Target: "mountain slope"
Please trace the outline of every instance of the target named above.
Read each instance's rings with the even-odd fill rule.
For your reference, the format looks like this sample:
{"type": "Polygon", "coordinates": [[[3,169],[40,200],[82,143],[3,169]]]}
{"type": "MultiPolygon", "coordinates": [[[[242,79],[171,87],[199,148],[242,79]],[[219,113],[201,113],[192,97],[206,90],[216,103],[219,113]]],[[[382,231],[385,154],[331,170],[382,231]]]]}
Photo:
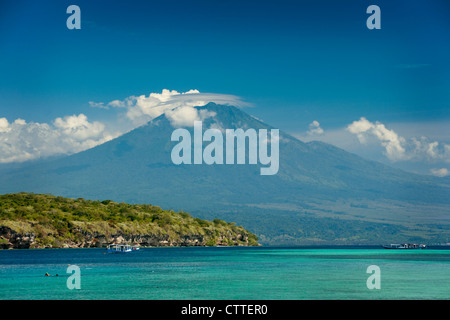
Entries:
{"type": "MultiPolygon", "coordinates": [[[[448,242],[450,209],[450,186],[446,180],[407,173],[376,162],[366,160],[336,147],[320,142],[304,143],[280,131],[280,166],[277,175],[260,176],[260,165],[174,165],[171,160],[171,152],[176,142],[171,142],[171,135],[174,129],[167,117],[163,115],[151,122],[107,143],[71,156],[37,163],[24,168],[12,169],[3,173],[0,179],[0,192],[5,193],[25,191],[91,199],[108,199],[133,203],[153,203],[168,209],[189,211],[199,217],[208,218],[214,217],[237,222],[260,236],[262,242],[274,244],[289,243],[371,243],[382,240],[426,240],[440,242],[448,242]]],[[[211,103],[197,109],[216,114],[203,121],[204,130],[211,127],[226,129],[271,129],[271,127],[235,107],[221,106],[211,103]]]]}

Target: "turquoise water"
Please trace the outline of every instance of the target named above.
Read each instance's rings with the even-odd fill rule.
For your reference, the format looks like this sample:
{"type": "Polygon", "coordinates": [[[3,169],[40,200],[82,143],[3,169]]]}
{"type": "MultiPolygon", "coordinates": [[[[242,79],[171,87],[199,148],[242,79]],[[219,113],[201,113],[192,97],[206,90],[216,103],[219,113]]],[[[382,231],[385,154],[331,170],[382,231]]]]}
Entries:
{"type": "Polygon", "coordinates": [[[237,247],[212,248],[208,247],[190,248],[143,248],[138,252],[127,254],[106,254],[104,249],[56,249],[34,250],[0,250],[0,299],[153,299],[186,299],[190,300],[203,299],[288,300],[313,299],[450,299],[450,250],[412,250],[309,248],[237,247]],[[366,284],[369,275],[366,268],[371,265],[377,265],[380,269],[381,288],[369,290],[366,284]],[[70,274],[66,273],[68,265],[77,265],[80,269],[80,289],[69,290],[66,284],[70,274]],[[58,276],[44,277],[45,272],[58,276]]]}

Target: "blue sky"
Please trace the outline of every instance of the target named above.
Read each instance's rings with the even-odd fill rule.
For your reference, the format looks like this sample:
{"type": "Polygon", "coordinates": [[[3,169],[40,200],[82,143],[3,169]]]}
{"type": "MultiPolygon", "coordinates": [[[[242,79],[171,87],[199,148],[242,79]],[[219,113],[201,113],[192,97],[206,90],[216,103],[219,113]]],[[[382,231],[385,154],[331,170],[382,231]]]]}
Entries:
{"type": "Polygon", "coordinates": [[[18,118],[27,122],[54,124],[55,120],[73,115],[85,115],[90,123],[113,123],[118,114],[102,108],[93,108],[89,102],[108,102],[151,93],[161,93],[163,89],[185,92],[194,88],[202,93],[226,94],[238,97],[254,106],[248,112],[283,130],[305,139],[317,139],[330,142],[367,157],[411,170],[425,173],[450,166],[445,147],[450,141],[448,129],[450,122],[450,3],[446,1],[369,1],[357,0],[335,1],[114,1],[50,1],[0,0],[0,116],[11,124],[18,118]],[[405,153],[422,137],[423,149],[437,141],[440,158],[413,156],[393,160],[386,155],[386,146],[394,142],[384,135],[391,131],[404,140],[405,153]],[[66,7],[76,3],[81,9],[81,30],[68,30],[66,26],[66,7]],[[381,9],[381,30],[370,30],[366,27],[367,7],[376,3],[381,9]],[[348,126],[363,117],[374,125],[361,133],[348,134],[348,126]],[[315,120],[323,132],[315,135],[306,133],[315,120]],[[376,125],[377,120],[387,131],[376,125]]]}

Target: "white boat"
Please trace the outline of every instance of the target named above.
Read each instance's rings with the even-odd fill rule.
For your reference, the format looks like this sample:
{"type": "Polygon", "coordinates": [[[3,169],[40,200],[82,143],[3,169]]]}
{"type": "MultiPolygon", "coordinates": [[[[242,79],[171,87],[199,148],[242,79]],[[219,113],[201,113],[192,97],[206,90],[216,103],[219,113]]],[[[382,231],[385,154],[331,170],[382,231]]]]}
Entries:
{"type": "Polygon", "coordinates": [[[107,250],[108,253],[128,253],[139,250],[139,247],[136,246],[126,245],[110,244],[112,245],[108,245],[107,250]]]}
{"type": "Polygon", "coordinates": [[[426,245],[422,244],[392,244],[383,246],[385,249],[425,249],[426,247],[426,245]]]}

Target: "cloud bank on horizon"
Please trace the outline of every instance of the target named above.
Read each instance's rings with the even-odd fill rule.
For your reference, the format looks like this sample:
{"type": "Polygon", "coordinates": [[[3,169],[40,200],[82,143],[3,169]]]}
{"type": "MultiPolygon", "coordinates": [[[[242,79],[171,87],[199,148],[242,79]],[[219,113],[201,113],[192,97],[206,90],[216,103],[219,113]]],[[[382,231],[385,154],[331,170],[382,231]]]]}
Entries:
{"type": "Polygon", "coordinates": [[[372,123],[363,117],[359,120],[354,122],[347,127],[348,131],[356,135],[361,143],[366,143],[367,138],[371,136],[376,138],[381,145],[385,148],[385,154],[391,161],[414,160],[442,160],[450,163],[450,145],[445,143],[441,143],[437,141],[431,141],[426,136],[414,137],[408,140],[398,134],[393,130],[387,129],[384,124],[378,122],[372,123]]]}
{"type": "MultiPolygon", "coordinates": [[[[348,151],[355,152],[362,149],[372,149],[372,153],[377,152],[385,157],[389,163],[410,162],[434,164],[444,163],[445,164],[450,164],[450,144],[443,142],[436,141],[425,136],[405,138],[392,129],[388,129],[385,124],[378,122],[372,122],[363,117],[355,121],[343,128],[336,130],[332,130],[328,132],[321,128],[319,122],[315,120],[309,125],[309,129],[305,135],[295,135],[300,139],[306,141],[318,140],[336,145],[348,151]]],[[[444,177],[450,175],[448,168],[431,168],[428,173],[440,177],[444,177]]]]}
{"type": "Polygon", "coordinates": [[[97,121],[89,122],[87,117],[83,114],[55,118],[52,124],[45,123],[27,122],[20,118],[11,123],[5,118],[0,118],[0,150],[2,151],[0,155],[0,163],[20,162],[62,154],[70,154],[80,152],[108,141],[118,136],[120,133],[111,133],[105,130],[105,125],[97,121]]]}
{"type": "Polygon", "coordinates": [[[89,102],[90,106],[107,110],[114,109],[118,112],[118,122],[107,125],[99,121],[89,121],[87,116],[82,113],[75,115],[65,116],[56,118],[52,123],[44,123],[28,122],[19,118],[11,122],[4,117],[0,118],[0,163],[22,162],[57,155],[68,155],[86,150],[113,139],[148,122],[164,113],[174,127],[191,126],[195,120],[201,120],[214,115],[205,110],[198,111],[194,106],[203,106],[210,102],[241,107],[252,106],[235,95],[208,93],[201,93],[197,90],[192,90],[182,93],[176,91],[164,89],[161,93],[151,93],[147,96],[130,96],[123,100],[114,100],[108,103],[98,102],[89,102]]]}

